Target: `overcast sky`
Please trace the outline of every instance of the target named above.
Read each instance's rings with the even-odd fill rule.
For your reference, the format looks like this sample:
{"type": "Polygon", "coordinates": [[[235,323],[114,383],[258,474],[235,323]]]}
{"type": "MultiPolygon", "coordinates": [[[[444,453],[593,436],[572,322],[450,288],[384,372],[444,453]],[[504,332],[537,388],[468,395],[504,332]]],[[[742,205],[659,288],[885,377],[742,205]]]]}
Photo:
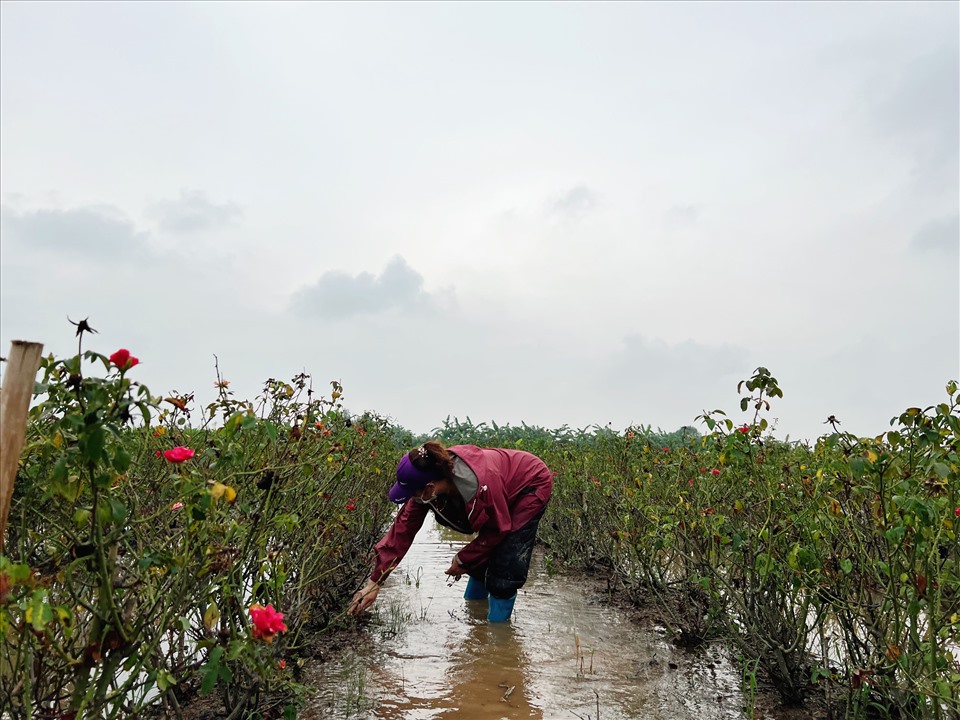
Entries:
{"type": "Polygon", "coordinates": [[[0,333],[3,355],[12,339],[38,340],[59,357],[75,351],[70,318],[85,318],[100,332],[86,346],[106,354],[125,346],[142,361],[132,375],[158,393],[195,391],[200,407],[214,398],[214,356],[238,396],[253,398],[264,380],[310,372],[323,393],[338,379],[351,412],[375,411],[416,432],[428,431],[449,416],[551,427],[642,424],[671,431],[718,407],[741,421],[735,384],[761,365],[773,371],[785,393],[770,413],[779,437],[816,438],[829,414],[858,435],[878,435],[903,408],[942,402],[947,380],[960,378],[960,183],[960,6],[956,3],[354,3],[6,3],[0,7],[0,333]]]}

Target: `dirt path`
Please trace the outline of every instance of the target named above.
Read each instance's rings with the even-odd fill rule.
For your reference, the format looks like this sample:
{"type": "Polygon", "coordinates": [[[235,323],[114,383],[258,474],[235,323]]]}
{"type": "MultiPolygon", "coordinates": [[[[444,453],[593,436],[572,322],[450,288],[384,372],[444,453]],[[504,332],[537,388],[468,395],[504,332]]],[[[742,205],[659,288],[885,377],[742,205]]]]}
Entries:
{"type": "Polygon", "coordinates": [[[660,633],[642,628],[623,610],[601,603],[590,588],[546,573],[542,557],[536,556],[529,581],[519,595],[511,623],[492,626],[485,621],[486,603],[463,601],[464,580],[449,585],[443,571],[463,541],[443,536],[430,524],[422,530],[413,548],[380,594],[367,639],[335,661],[310,669],[306,681],[318,690],[304,718],[382,718],[391,720],[478,719],[599,720],[721,720],[744,718],[740,679],[718,651],[694,654],[675,649],[660,633]]]}

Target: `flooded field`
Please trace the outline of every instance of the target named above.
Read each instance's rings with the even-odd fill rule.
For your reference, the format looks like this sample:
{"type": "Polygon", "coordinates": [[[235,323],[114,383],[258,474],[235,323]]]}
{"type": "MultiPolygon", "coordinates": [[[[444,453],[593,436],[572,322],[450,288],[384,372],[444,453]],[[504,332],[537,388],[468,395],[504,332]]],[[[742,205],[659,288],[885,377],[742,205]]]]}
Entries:
{"type": "Polygon", "coordinates": [[[626,720],[739,719],[744,717],[740,678],[720,652],[692,653],[674,648],[661,633],[641,627],[622,609],[607,605],[591,586],[546,573],[542,556],[535,555],[530,579],[519,595],[511,623],[489,625],[486,620],[487,603],[462,600],[466,579],[453,583],[442,573],[462,543],[462,536],[443,536],[429,519],[410,552],[384,588],[373,608],[373,620],[367,627],[368,637],[335,661],[312,667],[304,680],[318,691],[303,716],[310,718],[381,718],[393,720],[428,720],[457,717],[463,720],[538,719],[626,720]]]}

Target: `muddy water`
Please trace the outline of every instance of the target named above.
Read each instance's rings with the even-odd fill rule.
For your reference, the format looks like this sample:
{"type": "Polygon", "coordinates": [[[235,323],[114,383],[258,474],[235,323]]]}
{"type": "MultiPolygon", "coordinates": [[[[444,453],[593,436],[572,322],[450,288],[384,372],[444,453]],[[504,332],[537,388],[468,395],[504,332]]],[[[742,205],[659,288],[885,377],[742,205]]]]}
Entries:
{"type": "Polygon", "coordinates": [[[547,573],[542,555],[535,555],[528,583],[520,592],[510,624],[487,624],[487,601],[463,601],[466,578],[452,584],[444,574],[452,556],[463,544],[462,536],[443,534],[428,520],[406,558],[378,596],[367,638],[335,662],[328,662],[310,674],[310,683],[318,690],[307,717],[424,720],[455,718],[463,720],[538,719],[626,720],[743,718],[739,678],[721,654],[693,654],[674,648],[655,630],[641,628],[623,611],[603,604],[593,588],[547,573]]]}

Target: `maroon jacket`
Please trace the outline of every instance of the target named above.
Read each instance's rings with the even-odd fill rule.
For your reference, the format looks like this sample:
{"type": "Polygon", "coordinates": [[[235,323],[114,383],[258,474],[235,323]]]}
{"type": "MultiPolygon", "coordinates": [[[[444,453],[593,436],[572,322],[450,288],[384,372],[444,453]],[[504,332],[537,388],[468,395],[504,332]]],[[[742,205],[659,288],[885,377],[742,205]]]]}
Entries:
{"type": "MultiPolygon", "coordinates": [[[[547,504],[552,492],[552,474],[544,462],[532,454],[524,451],[505,449],[484,449],[471,445],[450,446],[449,451],[465,462],[476,475],[479,484],[475,498],[464,498],[471,528],[478,536],[456,554],[460,563],[467,570],[484,565],[493,551],[507,534],[524,526],[547,504]]],[[[382,582],[404,557],[431,507],[411,498],[401,507],[389,531],[375,547],[376,565],[371,577],[376,582],[382,582]]]]}

